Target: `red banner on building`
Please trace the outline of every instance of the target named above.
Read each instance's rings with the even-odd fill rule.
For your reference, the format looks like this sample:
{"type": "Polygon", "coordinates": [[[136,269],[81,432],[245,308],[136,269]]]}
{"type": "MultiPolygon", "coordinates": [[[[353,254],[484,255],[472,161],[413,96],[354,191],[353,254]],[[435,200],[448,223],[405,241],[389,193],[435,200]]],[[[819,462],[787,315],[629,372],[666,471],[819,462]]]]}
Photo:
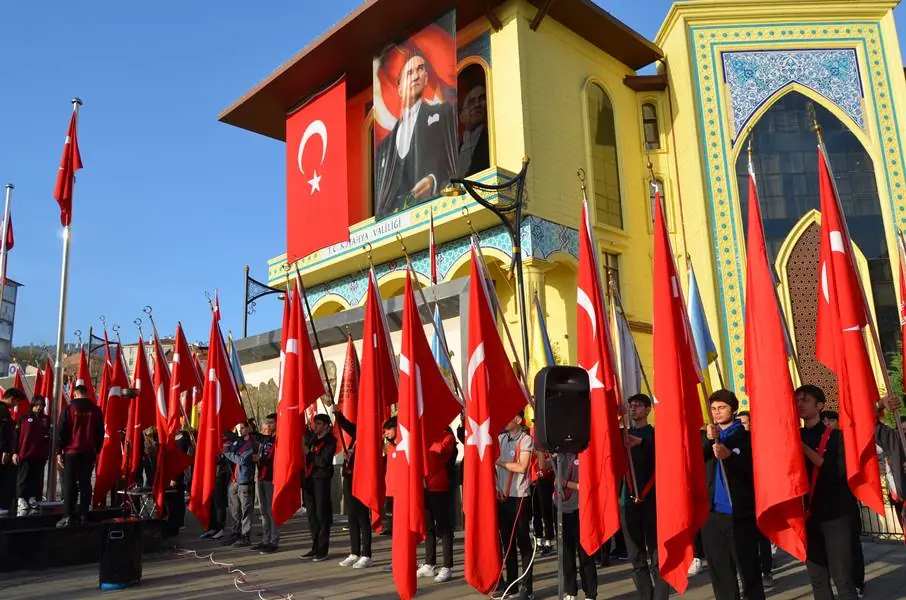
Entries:
{"type": "Polygon", "coordinates": [[[349,217],[347,195],[346,124],[346,80],[342,80],[287,117],[286,131],[287,179],[287,261],[292,262],[322,248],[348,240],[349,217]]]}

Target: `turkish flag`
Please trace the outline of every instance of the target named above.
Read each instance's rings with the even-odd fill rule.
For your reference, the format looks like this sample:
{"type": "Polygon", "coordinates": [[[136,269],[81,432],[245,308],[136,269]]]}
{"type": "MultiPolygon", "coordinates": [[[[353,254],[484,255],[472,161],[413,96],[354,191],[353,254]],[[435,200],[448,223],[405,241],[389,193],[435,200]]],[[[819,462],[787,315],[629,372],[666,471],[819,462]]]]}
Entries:
{"type": "Polygon", "coordinates": [[[223,451],[223,434],[246,419],[239,396],[239,392],[234,380],[216,316],[212,314],[212,321],[209,342],[209,351],[202,398],[202,410],[197,439],[192,482],[188,507],[203,526],[207,529],[210,523],[211,497],[213,493],[217,466],[217,455],[223,451]]]}
{"type": "Polygon", "coordinates": [[[142,337],[140,336],[138,342],[136,359],[133,376],[133,387],[137,392],[137,396],[131,400],[129,414],[129,425],[127,429],[126,444],[128,452],[124,466],[128,484],[137,483],[141,468],[142,459],[144,451],[144,438],[143,433],[147,428],[155,426],[158,422],[155,406],[155,391],[148,364],[142,337]]]}
{"type": "Polygon", "coordinates": [[[465,517],[465,580],[482,594],[489,594],[501,576],[501,546],[498,531],[495,464],[499,454],[496,436],[516,414],[528,404],[528,397],[519,382],[504,348],[491,307],[482,266],[478,263],[484,259],[473,245],[471,252],[469,303],[468,358],[466,417],[466,437],[464,455],[463,509],[465,517]]]}
{"type": "Polygon", "coordinates": [[[657,401],[655,436],[656,443],[655,486],[659,490],[657,518],[658,552],[661,576],[678,592],[684,593],[688,585],[687,572],[693,557],[694,538],[708,517],[709,503],[705,482],[700,433],[703,421],[698,388],[700,381],[693,353],[693,346],[673,253],[658,191],[655,201],[653,298],[654,393],[657,401]]]}
{"type": "Polygon", "coordinates": [[[412,291],[411,274],[407,271],[403,305],[399,392],[398,401],[396,450],[388,460],[392,487],[396,492],[394,496],[394,525],[392,533],[392,572],[397,591],[403,600],[410,600],[417,592],[416,574],[416,548],[425,536],[424,503],[425,455],[423,425],[424,399],[427,395],[433,405],[436,398],[435,394],[451,395],[436,365],[427,343],[412,291]]]}
{"type": "Polygon", "coordinates": [[[295,290],[286,294],[281,356],[282,362],[277,410],[277,439],[274,454],[274,492],[272,508],[275,525],[279,527],[301,507],[300,479],[303,466],[302,440],[305,433],[303,411],[325,393],[321,377],[314,356],[302,308],[301,295],[301,285],[297,276],[295,290]]]}
{"type": "Polygon", "coordinates": [[[627,460],[619,423],[619,395],[602,286],[597,258],[597,252],[589,218],[587,202],[583,202],[580,227],[577,300],[578,364],[588,372],[591,392],[590,442],[588,448],[579,454],[579,507],[581,544],[590,556],[620,529],[618,496],[620,483],[626,472],[627,460]]]}
{"type": "Polygon", "coordinates": [[[876,405],[879,395],[863,330],[868,324],[868,313],[851,250],[851,242],[824,152],[819,148],[818,165],[821,217],[816,348],[816,357],[836,375],[838,385],[839,425],[843,435],[848,483],[854,495],[864,504],[884,515],[884,505],[881,493],[879,467],[875,446],[876,405]]]}
{"type": "Polygon", "coordinates": [[[191,457],[181,450],[176,441],[176,437],[180,430],[182,410],[181,399],[191,392],[192,387],[198,385],[197,374],[192,363],[189,359],[190,353],[180,323],[178,323],[174,343],[174,349],[171,374],[156,336],[155,353],[154,383],[158,406],[158,429],[160,445],[158,451],[153,488],[153,494],[158,510],[163,510],[166,489],[169,484],[192,464],[191,457]]]}
{"type": "MultiPolygon", "coordinates": [[[[357,423],[357,402],[360,378],[360,366],[358,357],[351,336],[347,343],[347,348],[342,380],[338,395],[337,406],[347,420],[353,424],[357,423]]],[[[334,426],[334,434],[339,440],[341,435],[345,441],[344,448],[349,448],[354,441],[351,436],[341,431],[337,420],[334,426]]]]}
{"type": "Polygon", "coordinates": [[[287,262],[291,264],[319,249],[348,240],[349,219],[347,197],[346,132],[346,84],[344,79],[313,99],[286,119],[287,188],[287,262]]]}
{"type": "Polygon", "coordinates": [[[361,374],[357,412],[356,449],[352,488],[353,495],[372,511],[372,522],[375,527],[379,526],[385,495],[385,471],[382,455],[382,424],[390,415],[390,407],[397,400],[398,392],[397,374],[394,356],[382,303],[378,291],[375,274],[371,269],[366,299],[364,323],[361,374]]]}
{"type": "Polygon", "coordinates": [[[14,383],[12,387],[19,390],[23,395],[23,399],[18,402],[13,411],[15,421],[30,411],[30,402],[25,391],[21,375],[21,369],[19,365],[15,365],[15,376],[14,383]]]}
{"type": "Polygon", "coordinates": [[[80,361],[78,373],[75,382],[75,386],[83,386],[87,389],[89,398],[97,405],[97,398],[92,383],[90,372],[88,358],[83,347],[80,351],[80,361]]]}
{"type": "Polygon", "coordinates": [[[750,170],[747,239],[747,270],[745,308],[745,381],[751,412],[751,436],[754,476],[756,512],[759,530],[775,544],[801,561],[806,561],[805,515],[802,499],[809,489],[801,443],[798,411],[788,364],[786,337],[775,289],[774,274],[768,257],[754,175],[750,170]]]}
{"type": "Polygon", "coordinates": [[[15,240],[14,241],[13,224],[12,219],[12,215],[10,212],[8,223],[6,235],[6,251],[13,249],[15,240]]]}
{"type": "Polygon", "coordinates": [[[121,473],[122,451],[123,438],[121,433],[127,424],[130,401],[122,397],[122,390],[128,388],[128,382],[125,369],[118,348],[116,354],[107,387],[102,380],[101,390],[106,392],[106,401],[104,413],[105,431],[104,441],[98,461],[93,499],[95,506],[100,506],[104,501],[106,496],[114,487],[121,473]]]}
{"type": "Polygon", "coordinates": [[[77,135],[77,112],[74,107],[71,117],[55,185],[54,196],[61,209],[61,225],[66,226],[71,225],[73,189],[76,171],[83,167],[79,150],[77,135]]]}

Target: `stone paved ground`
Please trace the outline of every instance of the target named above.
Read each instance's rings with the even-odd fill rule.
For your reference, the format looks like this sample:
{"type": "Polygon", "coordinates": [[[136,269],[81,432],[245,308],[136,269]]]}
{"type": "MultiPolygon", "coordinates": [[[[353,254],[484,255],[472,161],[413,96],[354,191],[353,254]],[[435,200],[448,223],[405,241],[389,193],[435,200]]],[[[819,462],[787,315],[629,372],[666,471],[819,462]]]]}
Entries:
{"type": "MultiPolygon", "coordinates": [[[[198,541],[198,525],[192,525],[176,540],[179,546],[205,552],[215,551],[217,560],[234,563],[248,573],[251,583],[265,584],[272,593],[264,596],[269,599],[289,592],[298,600],[367,598],[381,600],[396,598],[391,575],[380,570],[391,561],[389,538],[376,538],[374,552],[376,567],[368,570],[343,569],[335,564],[348,553],[348,541],[340,525],[334,527],[331,561],[315,564],[299,561],[297,556],[308,548],[308,535],[299,517],[285,528],[281,552],[266,557],[239,549],[225,549],[211,542],[198,541]]],[[[123,600],[161,600],[196,599],[239,600],[256,598],[255,594],[242,594],[235,590],[229,576],[202,561],[165,553],[145,557],[143,581],[140,585],[127,591],[102,592],[97,589],[97,565],[38,571],[0,574],[0,599],[9,600],[54,598],[62,600],[107,597],[123,600]]],[[[866,600],[889,600],[906,599],[906,545],[895,543],[864,543],[868,584],[866,600]]],[[[767,596],[772,599],[787,600],[811,598],[804,566],[782,559],[775,572],[776,586],[767,596]]],[[[635,600],[627,563],[599,570],[599,599],[635,600]]],[[[419,597],[441,600],[459,598],[481,599],[462,579],[461,560],[454,569],[455,579],[445,584],[423,583],[419,597]]],[[[535,572],[536,597],[556,598],[556,567],[554,557],[539,560],[535,572]]],[[[685,598],[698,600],[713,599],[707,573],[693,579],[685,598]]],[[[458,539],[453,552],[461,557],[462,542],[458,539]]]]}

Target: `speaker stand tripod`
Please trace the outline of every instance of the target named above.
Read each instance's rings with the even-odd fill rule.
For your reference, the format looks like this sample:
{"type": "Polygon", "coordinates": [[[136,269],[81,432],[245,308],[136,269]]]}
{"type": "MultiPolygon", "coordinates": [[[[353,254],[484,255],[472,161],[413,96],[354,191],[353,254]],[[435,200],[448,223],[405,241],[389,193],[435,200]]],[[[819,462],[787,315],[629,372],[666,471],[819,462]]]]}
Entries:
{"type": "Polygon", "coordinates": [[[565,552],[562,544],[563,536],[562,493],[562,485],[560,465],[561,456],[558,452],[551,455],[555,460],[555,470],[554,468],[555,480],[556,502],[557,515],[556,519],[557,523],[556,534],[557,551],[558,557],[558,600],[562,600],[564,592],[565,552]]]}

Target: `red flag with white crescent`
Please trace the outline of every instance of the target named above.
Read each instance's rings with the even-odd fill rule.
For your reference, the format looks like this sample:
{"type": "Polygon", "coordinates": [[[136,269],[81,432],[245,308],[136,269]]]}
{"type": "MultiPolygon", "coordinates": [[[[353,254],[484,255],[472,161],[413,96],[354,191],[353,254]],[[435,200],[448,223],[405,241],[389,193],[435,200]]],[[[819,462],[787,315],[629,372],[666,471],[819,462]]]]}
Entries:
{"type": "Polygon", "coordinates": [[[469,303],[468,360],[465,445],[464,454],[463,510],[465,517],[465,578],[470,585],[483,594],[490,593],[500,578],[502,562],[500,541],[498,535],[496,469],[495,465],[500,451],[496,436],[516,414],[528,404],[528,398],[515,373],[502,343],[490,302],[482,267],[478,262],[484,259],[473,245],[471,252],[469,303]]]}
{"type": "Polygon", "coordinates": [[[620,529],[618,496],[620,483],[626,472],[627,460],[620,429],[618,387],[601,279],[597,259],[597,247],[591,227],[587,202],[583,202],[580,226],[577,300],[578,346],[578,363],[589,375],[591,398],[590,442],[588,448],[579,454],[579,506],[581,543],[587,553],[592,554],[620,529]]]}
{"type": "Polygon", "coordinates": [[[843,434],[847,477],[850,489],[861,502],[880,514],[884,514],[884,505],[881,493],[879,465],[875,446],[876,406],[879,396],[864,333],[869,317],[851,247],[851,242],[824,151],[819,147],[818,165],[820,205],[822,215],[819,263],[816,357],[835,374],[838,383],[839,425],[843,434]]]}
{"type": "Polygon", "coordinates": [[[127,425],[129,406],[129,400],[122,398],[123,390],[129,387],[128,381],[118,346],[111,370],[109,385],[106,389],[102,382],[101,389],[105,391],[107,398],[104,413],[105,435],[98,461],[93,499],[94,505],[99,506],[103,504],[106,496],[114,487],[120,475],[123,439],[122,432],[127,425]]]}
{"type": "Polygon", "coordinates": [[[98,403],[92,383],[91,379],[88,358],[83,347],[80,351],[80,362],[75,384],[77,386],[83,386],[87,389],[89,398],[96,404],[98,403]]]}
{"type": "Polygon", "coordinates": [[[346,131],[346,83],[344,78],[286,118],[287,214],[287,260],[290,264],[319,249],[348,240],[349,218],[347,196],[346,131]]]}
{"type": "Polygon", "coordinates": [[[77,119],[78,113],[74,106],[71,117],[59,168],[54,192],[54,196],[59,205],[61,212],[61,225],[66,226],[71,225],[73,190],[76,171],[82,168],[82,164],[77,137],[77,119]]]}

